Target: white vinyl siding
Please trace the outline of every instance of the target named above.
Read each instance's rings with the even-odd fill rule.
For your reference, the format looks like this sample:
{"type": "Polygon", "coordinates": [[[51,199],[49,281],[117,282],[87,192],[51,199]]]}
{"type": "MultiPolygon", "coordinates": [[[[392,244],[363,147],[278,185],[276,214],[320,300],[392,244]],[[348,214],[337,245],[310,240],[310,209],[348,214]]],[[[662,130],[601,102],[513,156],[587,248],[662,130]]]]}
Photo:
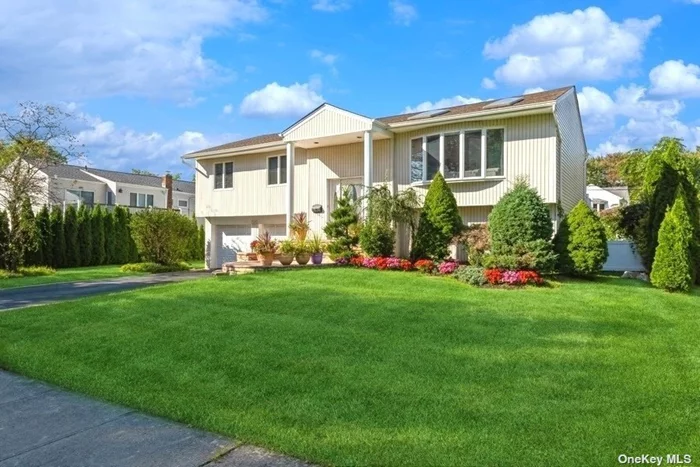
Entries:
{"type": "Polygon", "coordinates": [[[372,128],[371,120],[331,106],[327,106],[316,111],[314,115],[309,116],[305,121],[294,127],[290,130],[285,137],[285,141],[298,141],[324,137],[325,136],[345,134],[369,130],[372,128]]]}
{"type": "Polygon", "coordinates": [[[558,188],[560,192],[560,201],[563,209],[566,214],[580,201],[584,199],[586,188],[586,163],[587,151],[582,131],[576,95],[572,89],[558,100],[555,109],[555,116],[559,133],[559,173],[558,188]]]}

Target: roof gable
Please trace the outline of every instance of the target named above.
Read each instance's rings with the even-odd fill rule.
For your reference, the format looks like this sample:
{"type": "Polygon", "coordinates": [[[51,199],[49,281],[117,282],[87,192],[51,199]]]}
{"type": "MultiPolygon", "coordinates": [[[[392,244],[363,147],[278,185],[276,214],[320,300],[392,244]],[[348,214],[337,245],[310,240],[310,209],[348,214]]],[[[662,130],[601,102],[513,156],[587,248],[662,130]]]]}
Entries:
{"type": "Polygon", "coordinates": [[[365,116],[351,112],[327,103],[324,103],[296,122],[282,133],[283,141],[294,141],[317,138],[327,136],[351,133],[368,130],[372,129],[373,120],[365,116]]]}

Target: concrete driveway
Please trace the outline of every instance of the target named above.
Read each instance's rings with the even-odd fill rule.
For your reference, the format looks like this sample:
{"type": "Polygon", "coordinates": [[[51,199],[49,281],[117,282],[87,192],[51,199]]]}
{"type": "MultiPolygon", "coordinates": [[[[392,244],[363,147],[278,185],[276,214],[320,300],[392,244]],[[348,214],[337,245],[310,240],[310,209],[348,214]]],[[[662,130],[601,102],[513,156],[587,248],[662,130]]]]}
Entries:
{"type": "Polygon", "coordinates": [[[173,422],[139,413],[129,409],[101,402],[0,370],[0,467],[20,466],[25,467],[147,467],[165,466],[172,467],[303,467],[309,464],[258,448],[241,444],[227,438],[195,429],[173,422]]]}
{"type": "Polygon", "coordinates": [[[184,281],[208,277],[206,271],[180,272],[116,278],[91,281],[59,283],[15,288],[0,290],[0,312],[12,309],[38,305],[95,295],[135,289],[160,284],[184,281]]]}

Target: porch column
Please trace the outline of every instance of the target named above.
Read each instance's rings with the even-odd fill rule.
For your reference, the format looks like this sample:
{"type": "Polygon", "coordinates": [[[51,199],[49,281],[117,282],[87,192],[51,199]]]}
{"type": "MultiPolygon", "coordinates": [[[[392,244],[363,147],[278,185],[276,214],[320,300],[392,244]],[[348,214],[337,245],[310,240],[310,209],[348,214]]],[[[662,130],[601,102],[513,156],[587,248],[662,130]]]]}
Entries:
{"type": "Polygon", "coordinates": [[[289,238],[291,234],[289,225],[291,224],[292,217],[294,213],[294,167],[295,147],[294,142],[288,142],[286,146],[286,172],[287,176],[286,191],[286,234],[289,238]]]}
{"type": "MultiPolygon", "coordinates": [[[[364,131],[364,148],[363,181],[363,185],[365,186],[364,193],[366,196],[369,192],[369,188],[372,187],[373,181],[373,139],[371,130],[364,131]]],[[[366,199],[363,203],[363,209],[366,209],[366,199]]]]}

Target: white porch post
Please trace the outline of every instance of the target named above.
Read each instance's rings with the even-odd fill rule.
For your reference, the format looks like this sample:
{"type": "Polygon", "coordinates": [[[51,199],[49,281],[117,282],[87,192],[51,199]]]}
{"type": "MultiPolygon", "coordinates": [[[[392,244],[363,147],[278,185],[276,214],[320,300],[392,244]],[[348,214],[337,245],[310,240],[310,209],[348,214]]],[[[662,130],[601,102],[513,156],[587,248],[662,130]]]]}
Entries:
{"type": "Polygon", "coordinates": [[[286,191],[286,234],[289,238],[291,233],[289,225],[291,224],[292,217],[294,213],[294,165],[295,147],[294,142],[288,142],[286,146],[286,172],[287,176],[286,191]]]}
{"type": "MultiPolygon", "coordinates": [[[[373,183],[373,139],[371,130],[364,131],[364,143],[363,184],[365,187],[365,195],[369,194],[369,188],[371,188],[373,183]]],[[[363,209],[366,209],[367,205],[366,199],[363,204],[363,209]]]]}

